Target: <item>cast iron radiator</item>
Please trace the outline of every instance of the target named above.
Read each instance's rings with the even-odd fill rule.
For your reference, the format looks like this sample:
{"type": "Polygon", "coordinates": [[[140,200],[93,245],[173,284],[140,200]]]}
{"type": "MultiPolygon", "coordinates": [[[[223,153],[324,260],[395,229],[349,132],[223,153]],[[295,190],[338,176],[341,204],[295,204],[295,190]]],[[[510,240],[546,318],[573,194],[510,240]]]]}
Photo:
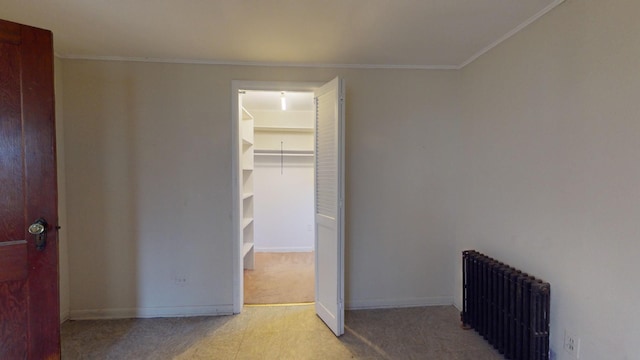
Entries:
{"type": "Polygon", "coordinates": [[[549,284],[512,267],[473,250],[463,251],[463,308],[461,319],[463,327],[473,328],[507,359],[518,360],[549,360],[550,285],[549,284]]]}

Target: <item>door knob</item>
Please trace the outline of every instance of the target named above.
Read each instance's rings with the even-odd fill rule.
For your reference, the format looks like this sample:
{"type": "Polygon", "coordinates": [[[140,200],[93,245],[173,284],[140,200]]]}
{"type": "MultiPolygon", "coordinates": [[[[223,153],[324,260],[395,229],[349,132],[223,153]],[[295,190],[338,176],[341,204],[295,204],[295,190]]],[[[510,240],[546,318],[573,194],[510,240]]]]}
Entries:
{"type": "Polygon", "coordinates": [[[29,226],[28,231],[30,234],[34,235],[35,239],[36,249],[39,251],[45,250],[46,242],[47,221],[43,218],[38,218],[34,223],[29,226]]]}

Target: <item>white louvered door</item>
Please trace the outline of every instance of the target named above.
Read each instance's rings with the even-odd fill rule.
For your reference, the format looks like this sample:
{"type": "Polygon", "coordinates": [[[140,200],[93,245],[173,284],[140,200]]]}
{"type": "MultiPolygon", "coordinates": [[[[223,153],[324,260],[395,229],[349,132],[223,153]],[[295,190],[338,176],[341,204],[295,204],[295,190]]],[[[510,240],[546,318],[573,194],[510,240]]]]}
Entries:
{"type": "Polygon", "coordinates": [[[344,333],[344,172],[344,87],[341,79],[336,78],[319,88],[315,93],[316,103],[316,143],[315,152],[316,156],[315,213],[316,284],[316,313],[338,337],[344,333]]]}

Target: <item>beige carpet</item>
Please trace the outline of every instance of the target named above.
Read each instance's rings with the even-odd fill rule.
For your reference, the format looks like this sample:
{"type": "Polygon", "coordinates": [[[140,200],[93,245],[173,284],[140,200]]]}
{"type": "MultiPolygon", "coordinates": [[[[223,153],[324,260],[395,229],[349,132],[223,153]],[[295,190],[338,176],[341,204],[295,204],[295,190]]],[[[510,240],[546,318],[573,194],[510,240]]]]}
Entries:
{"type": "Polygon", "coordinates": [[[243,360],[247,359],[266,360],[396,360],[418,359],[423,360],[499,360],[504,358],[474,331],[461,329],[458,310],[451,306],[373,310],[346,311],[345,316],[345,334],[338,339],[315,314],[314,305],[297,306],[246,306],[241,314],[230,316],[82,321],[67,321],[61,326],[63,360],[101,359],[128,360],[155,360],[162,359],[243,360]]]}
{"type": "Polygon", "coordinates": [[[277,304],[314,302],[314,252],[297,252],[295,253],[255,253],[255,270],[244,270],[244,304],[277,304]]]}

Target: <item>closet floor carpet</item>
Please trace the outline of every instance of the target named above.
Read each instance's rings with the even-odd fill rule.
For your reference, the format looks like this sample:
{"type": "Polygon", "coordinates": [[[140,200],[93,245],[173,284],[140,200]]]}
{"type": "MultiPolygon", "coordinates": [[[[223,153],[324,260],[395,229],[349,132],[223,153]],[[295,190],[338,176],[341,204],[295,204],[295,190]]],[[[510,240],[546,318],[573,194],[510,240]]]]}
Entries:
{"type": "Polygon", "coordinates": [[[244,270],[244,304],[280,304],[313,302],[315,285],[314,280],[314,252],[276,253],[255,253],[254,270],[244,270]]]}

